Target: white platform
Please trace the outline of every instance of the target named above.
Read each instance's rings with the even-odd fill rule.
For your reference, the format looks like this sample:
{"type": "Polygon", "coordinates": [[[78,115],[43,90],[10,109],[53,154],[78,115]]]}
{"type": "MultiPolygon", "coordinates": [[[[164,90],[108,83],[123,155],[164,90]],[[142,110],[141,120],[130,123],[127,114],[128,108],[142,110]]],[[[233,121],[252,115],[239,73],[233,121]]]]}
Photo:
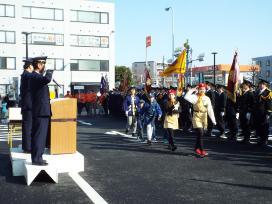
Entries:
{"type": "Polygon", "coordinates": [[[39,172],[43,170],[57,183],[58,181],[58,173],[76,173],[84,171],[84,157],[81,153],[77,152],[74,154],[51,155],[50,155],[46,149],[44,156],[43,154],[43,159],[47,161],[48,166],[37,166],[31,164],[31,154],[24,153],[20,146],[19,147],[10,149],[10,155],[12,167],[12,172],[13,176],[25,176],[28,185],[32,184],[31,183],[39,173],[39,172]]]}

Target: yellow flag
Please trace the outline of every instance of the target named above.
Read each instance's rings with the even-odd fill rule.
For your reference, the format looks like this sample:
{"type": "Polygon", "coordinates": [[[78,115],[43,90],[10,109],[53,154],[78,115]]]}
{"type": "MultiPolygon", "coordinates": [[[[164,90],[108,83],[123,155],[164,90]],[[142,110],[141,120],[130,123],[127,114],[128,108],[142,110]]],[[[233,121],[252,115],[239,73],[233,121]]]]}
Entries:
{"type": "Polygon", "coordinates": [[[181,74],[179,76],[177,90],[177,96],[181,97],[180,96],[182,95],[184,86],[185,84],[184,80],[184,76],[185,75],[181,74]]]}
{"type": "Polygon", "coordinates": [[[161,76],[168,76],[174,73],[179,74],[184,74],[186,71],[186,59],[187,53],[185,48],[175,61],[166,68],[161,74],[161,76]]]}

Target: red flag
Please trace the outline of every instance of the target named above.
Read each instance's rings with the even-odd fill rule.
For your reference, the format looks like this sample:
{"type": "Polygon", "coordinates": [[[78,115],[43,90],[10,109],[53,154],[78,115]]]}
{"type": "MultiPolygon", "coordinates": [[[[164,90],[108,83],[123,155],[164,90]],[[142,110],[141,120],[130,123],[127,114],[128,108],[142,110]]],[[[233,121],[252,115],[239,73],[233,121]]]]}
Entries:
{"type": "Polygon", "coordinates": [[[146,47],[152,46],[151,45],[151,36],[147,36],[146,39],[146,47]]]}
{"type": "Polygon", "coordinates": [[[231,68],[229,72],[227,88],[227,94],[230,99],[234,102],[236,102],[236,93],[238,88],[238,84],[240,71],[239,65],[237,59],[237,52],[235,52],[235,53],[232,64],[231,68]]]}
{"type": "Polygon", "coordinates": [[[151,85],[152,83],[149,71],[146,69],[145,70],[145,89],[148,94],[151,90],[151,85]]]}

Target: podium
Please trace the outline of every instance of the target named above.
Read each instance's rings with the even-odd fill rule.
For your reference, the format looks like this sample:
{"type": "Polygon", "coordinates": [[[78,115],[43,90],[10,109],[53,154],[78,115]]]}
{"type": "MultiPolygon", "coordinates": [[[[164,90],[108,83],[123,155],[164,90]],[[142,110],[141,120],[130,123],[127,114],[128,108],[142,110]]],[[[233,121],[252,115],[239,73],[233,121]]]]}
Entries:
{"type": "Polygon", "coordinates": [[[72,98],[62,98],[58,99],[54,99],[50,101],[52,114],[50,126],[50,154],[71,154],[76,153],[76,138],[77,132],[76,128],[77,106],[77,100],[72,98]]]}

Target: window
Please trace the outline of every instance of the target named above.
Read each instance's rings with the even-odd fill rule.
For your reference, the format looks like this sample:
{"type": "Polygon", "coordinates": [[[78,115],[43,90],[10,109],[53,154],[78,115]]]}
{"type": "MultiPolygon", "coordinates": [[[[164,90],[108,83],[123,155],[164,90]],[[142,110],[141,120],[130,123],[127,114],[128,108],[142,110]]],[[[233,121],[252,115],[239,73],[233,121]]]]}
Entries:
{"type": "Polygon", "coordinates": [[[108,13],[101,13],[101,24],[108,24],[109,20],[108,19],[108,13]]]}
{"type": "Polygon", "coordinates": [[[260,60],[259,63],[258,63],[261,68],[262,66],[262,62],[260,60]]]}
{"type": "Polygon", "coordinates": [[[63,13],[63,9],[49,8],[44,8],[34,7],[24,6],[23,9],[23,16],[24,18],[37,19],[48,20],[63,21],[64,18],[63,13]]]}
{"type": "MultiPolygon", "coordinates": [[[[28,40],[30,44],[41,45],[52,45],[63,46],[64,44],[64,36],[63,34],[45,33],[32,33],[28,35],[28,40]]],[[[23,35],[23,43],[25,43],[25,35],[23,35]]]]}
{"type": "Polygon", "coordinates": [[[73,71],[105,71],[109,71],[109,61],[107,60],[82,60],[84,59],[74,60],[74,59],[70,61],[71,69],[73,71]]]}
{"type": "Polygon", "coordinates": [[[13,5],[0,4],[0,16],[3,17],[15,17],[15,6],[13,5]]]}
{"type": "Polygon", "coordinates": [[[46,69],[61,70],[65,69],[64,68],[64,59],[51,58],[47,58],[46,63],[46,69]]]}
{"type": "Polygon", "coordinates": [[[0,69],[15,69],[16,67],[15,57],[0,57],[0,69]]]}
{"type": "Polygon", "coordinates": [[[270,78],[270,73],[271,75],[270,70],[267,70],[266,73],[266,77],[269,78],[270,78]]]}
{"type": "Polygon", "coordinates": [[[107,37],[92,36],[76,35],[71,35],[70,42],[72,46],[90,47],[95,47],[108,48],[109,46],[109,38],[107,37]]]}
{"type": "Polygon", "coordinates": [[[267,60],[266,62],[266,66],[270,66],[270,60],[267,60]]]}
{"type": "Polygon", "coordinates": [[[0,31],[0,43],[10,43],[14,44],[15,42],[15,32],[13,31],[0,31]]]}
{"type": "Polygon", "coordinates": [[[109,18],[108,13],[102,12],[104,13],[89,11],[85,11],[71,10],[70,20],[76,22],[82,22],[93,23],[108,24],[109,22],[109,18]]]}

